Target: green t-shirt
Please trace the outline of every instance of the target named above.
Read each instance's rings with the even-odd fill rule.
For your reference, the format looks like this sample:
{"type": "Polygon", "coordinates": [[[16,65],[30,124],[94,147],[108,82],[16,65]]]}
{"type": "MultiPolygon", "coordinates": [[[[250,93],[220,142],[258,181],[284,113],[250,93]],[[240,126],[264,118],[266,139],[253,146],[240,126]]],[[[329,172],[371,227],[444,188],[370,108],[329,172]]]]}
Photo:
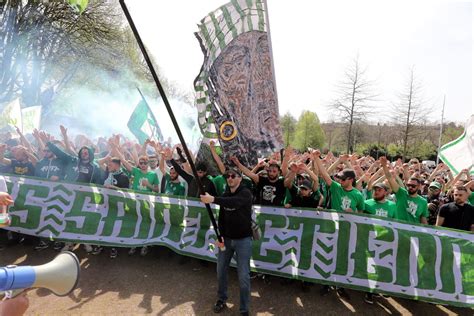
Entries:
{"type": "Polygon", "coordinates": [[[364,212],[370,214],[382,217],[391,218],[395,218],[397,211],[397,207],[395,203],[391,201],[386,200],[382,203],[378,202],[373,199],[369,199],[364,202],[364,212]]]}
{"type": "Polygon", "coordinates": [[[165,183],[164,192],[161,193],[166,194],[180,196],[184,196],[185,194],[185,187],[183,183],[181,182],[172,182],[171,178],[169,174],[165,174],[163,178],[164,178],[165,183]]]}
{"type": "Polygon", "coordinates": [[[362,193],[356,189],[353,189],[349,191],[344,190],[340,184],[333,180],[330,186],[331,200],[331,208],[338,211],[344,211],[350,207],[353,211],[360,211],[364,210],[364,199],[362,193]]]}
{"type": "Polygon", "coordinates": [[[218,196],[222,196],[224,194],[227,185],[225,177],[222,175],[217,175],[219,176],[211,177],[211,179],[214,184],[218,196]]]}
{"type": "Polygon", "coordinates": [[[408,191],[404,188],[400,187],[398,191],[395,194],[397,201],[396,203],[397,207],[397,213],[396,218],[402,220],[412,223],[419,223],[421,222],[420,218],[422,217],[428,218],[429,215],[427,203],[426,199],[418,195],[414,197],[409,196],[408,191]]]}
{"type": "Polygon", "coordinates": [[[158,177],[155,172],[149,171],[145,173],[141,173],[143,172],[138,168],[134,166],[131,171],[132,177],[133,175],[133,180],[132,189],[135,190],[145,192],[153,192],[151,189],[146,186],[142,184],[143,180],[143,179],[147,179],[150,185],[154,186],[155,185],[159,186],[159,181],[158,177]]]}
{"type": "Polygon", "coordinates": [[[468,203],[474,206],[474,192],[472,192],[468,198],[468,203]]]}

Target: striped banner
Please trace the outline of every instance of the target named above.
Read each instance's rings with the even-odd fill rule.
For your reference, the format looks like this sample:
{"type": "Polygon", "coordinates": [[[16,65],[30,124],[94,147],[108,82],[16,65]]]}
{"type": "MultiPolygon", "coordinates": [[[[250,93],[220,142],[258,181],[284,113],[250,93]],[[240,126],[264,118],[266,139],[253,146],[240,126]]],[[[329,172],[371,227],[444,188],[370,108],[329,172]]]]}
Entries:
{"type": "Polygon", "coordinates": [[[211,112],[213,106],[213,102],[210,97],[208,85],[210,84],[209,77],[211,66],[227,45],[241,34],[255,30],[266,32],[266,28],[264,7],[262,0],[232,0],[231,2],[208,14],[201,22],[198,26],[200,31],[195,33],[200,42],[204,55],[204,62],[200,73],[194,83],[194,87],[196,95],[195,101],[198,111],[198,122],[205,141],[207,143],[211,140],[218,140],[217,132],[211,112]]]}

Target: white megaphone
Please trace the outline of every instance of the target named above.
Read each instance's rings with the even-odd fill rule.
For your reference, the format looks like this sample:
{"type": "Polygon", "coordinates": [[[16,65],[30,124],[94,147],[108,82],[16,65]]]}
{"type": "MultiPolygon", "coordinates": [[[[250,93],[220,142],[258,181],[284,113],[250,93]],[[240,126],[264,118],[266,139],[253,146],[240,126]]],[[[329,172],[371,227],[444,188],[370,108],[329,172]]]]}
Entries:
{"type": "Polygon", "coordinates": [[[80,264],[78,259],[74,253],[66,251],[56,256],[51,262],[38,266],[12,266],[0,267],[0,291],[9,291],[34,287],[39,288],[46,288],[50,290],[57,296],[65,296],[72,292],[78,284],[80,272],[80,264]]]}

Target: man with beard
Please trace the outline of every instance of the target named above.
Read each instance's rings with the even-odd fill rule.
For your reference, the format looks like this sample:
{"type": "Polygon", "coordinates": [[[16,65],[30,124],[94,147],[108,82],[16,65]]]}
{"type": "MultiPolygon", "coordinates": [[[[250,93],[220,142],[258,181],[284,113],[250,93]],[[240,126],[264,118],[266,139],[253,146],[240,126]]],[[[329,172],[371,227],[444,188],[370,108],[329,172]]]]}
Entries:
{"type": "Polygon", "coordinates": [[[43,159],[38,162],[35,167],[35,176],[41,178],[47,179],[51,181],[58,181],[63,180],[64,176],[64,166],[61,160],[54,155],[49,148],[45,147],[43,150],[43,159]]]}
{"type": "Polygon", "coordinates": [[[257,185],[256,192],[256,204],[272,206],[282,206],[287,192],[284,181],[284,178],[280,176],[281,172],[281,169],[279,164],[275,162],[269,162],[267,169],[266,167],[267,176],[258,175],[247,168],[239,161],[237,157],[233,156],[231,160],[239,169],[257,185]]]}
{"type": "MultiPolygon", "coordinates": [[[[198,183],[192,174],[187,173],[174,159],[170,159],[170,162],[174,169],[178,174],[180,176],[188,183],[188,197],[195,197],[199,198],[200,194],[199,190],[198,183]]],[[[204,191],[214,196],[217,196],[216,190],[214,184],[210,178],[207,173],[208,166],[205,162],[201,161],[196,163],[196,168],[199,179],[204,188],[204,191]]]]}
{"type": "MultiPolygon", "coordinates": [[[[386,218],[395,218],[397,208],[395,203],[386,199],[388,192],[388,187],[382,183],[378,183],[373,186],[373,198],[365,201],[364,204],[364,213],[370,214],[386,218]]],[[[366,293],[364,300],[367,303],[372,305],[374,303],[373,298],[373,293],[366,293]]]]}
{"type": "Polygon", "coordinates": [[[65,180],[74,182],[89,183],[102,184],[103,179],[101,170],[94,160],[94,151],[92,148],[85,146],[81,147],[76,157],[69,154],[52,142],[47,142],[47,148],[65,165],[65,180]]]}
{"type": "Polygon", "coordinates": [[[392,190],[395,194],[397,201],[396,203],[397,207],[397,211],[396,218],[402,220],[412,223],[417,223],[428,224],[427,219],[429,215],[427,201],[422,197],[417,194],[421,183],[419,179],[413,177],[409,178],[406,184],[407,185],[407,189],[401,187],[389,171],[386,157],[381,157],[380,162],[392,190]]]}
{"type": "Polygon", "coordinates": [[[163,177],[162,184],[163,187],[162,192],[164,194],[179,196],[185,196],[185,188],[183,184],[184,183],[181,183],[179,179],[179,175],[173,167],[171,167],[169,171],[169,173],[165,173],[163,177]]]}
{"type": "Polygon", "coordinates": [[[442,187],[441,183],[437,182],[438,181],[434,181],[429,184],[428,188],[428,192],[426,196],[423,196],[427,199],[429,212],[428,223],[430,225],[435,225],[439,210],[441,206],[447,202],[441,192],[442,187]]]}
{"type": "Polygon", "coordinates": [[[440,226],[467,231],[474,232],[474,206],[467,203],[469,195],[468,191],[465,186],[459,185],[454,188],[454,202],[448,203],[444,205],[440,208],[436,223],[436,226],[440,226]]]}

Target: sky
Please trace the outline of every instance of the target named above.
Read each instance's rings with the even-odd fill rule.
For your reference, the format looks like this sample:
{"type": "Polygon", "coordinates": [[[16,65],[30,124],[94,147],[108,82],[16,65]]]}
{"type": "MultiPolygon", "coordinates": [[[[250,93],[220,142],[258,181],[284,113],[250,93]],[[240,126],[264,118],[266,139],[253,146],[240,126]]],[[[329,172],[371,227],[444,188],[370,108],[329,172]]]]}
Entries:
{"type": "MultiPolygon", "coordinates": [[[[437,1],[411,0],[391,1],[377,0],[351,1],[267,0],[280,116],[288,112],[297,118],[303,110],[315,111],[323,122],[338,119],[327,107],[338,95],[337,84],[343,79],[345,71],[357,55],[362,65],[367,68],[367,78],[374,82],[373,91],[378,94],[377,107],[367,119],[373,122],[388,122],[387,108],[397,102],[407,83],[410,69],[414,67],[416,77],[422,84],[422,98],[433,110],[426,114],[431,121],[440,122],[443,97],[446,96],[445,121],[464,123],[473,111],[473,4],[469,1],[437,1]]],[[[204,56],[194,35],[199,21],[209,13],[229,1],[223,0],[175,0],[171,1],[141,0],[128,0],[127,4],[143,40],[166,77],[186,91],[192,91],[194,78],[198,75],[204,56]]]]}

